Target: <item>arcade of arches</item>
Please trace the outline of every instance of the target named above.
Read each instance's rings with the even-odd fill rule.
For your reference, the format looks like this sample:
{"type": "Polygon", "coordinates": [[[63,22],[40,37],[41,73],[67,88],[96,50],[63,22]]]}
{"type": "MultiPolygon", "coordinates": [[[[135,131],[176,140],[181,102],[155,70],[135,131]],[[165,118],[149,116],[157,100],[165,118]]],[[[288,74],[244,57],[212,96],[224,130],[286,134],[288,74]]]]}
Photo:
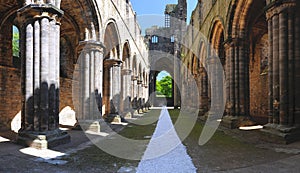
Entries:
{"type": "MultiPolygon", "coordinates": [[[[209,109],[211,97],[215,96],[219,99],[223,97],[215,95],[216,89],[211,85],[215,84],[213,80],[208,79],[209,75],[215,75],[209,69],[211,61],[216,57],[219,59],[223,67],[225,75],[225,83],[219,85],[224,85],[225,100],[225,111],[222,123],[229,127],[234,128],[247,122],[258,123],[264,125],[263,132],[277,136],[287,142],[291,142],[298,139],[300,135],[299,127],[300,123],[300,94],[299,89],[300,79],[299,24],[299,12],[295,10],[299,8],[299,2],[295,0],[239,0],[217,1],[214,3],[208,0],[200,0],[191,18],[191,23],[189,27],[189,32],[192,37],[185,41],[187,45],[192,45],[193,49],[185,49],[183,61],[190,70],[197,82],[200,95],[200,109],[203,115],[209,109]]],[[[186,87],[183,83],[183,88],[186,87]]]]}
{"type": "MultiPolygon", "coordinates": [[[[262,132],[280,137],[286,142],[292,142],[300,139],[300,76],[300,64],[299,11],[300,1],[292,0],[200,0],[191,17],[191,23],[187,28],[187,36],[181,35],[185,27],[178,27],[174,21],[168,22],[167,28],[153,28],[146,33],[146,41],[159,31],[165,31],[154,39],[148,46],[141,35],[141,30],[136,20],[136,14],[128,1],[116,0],[9,0],[0,3],[0,132],[12,129],[11,122],[20,115],[21,127],[16,130],[18,142],[38,148],[46,148],[70,141],[69,134],[59,129],[61,112],[66,107],[72,108],[80,125],[99,132],[99,120],[102,116],[116,121],[134,114],[145,112],[149,106],[149,91],[155,91],[155,79],[158,72],[165,70],[177,81],[196,81],[199,93],[199,105],[193,98],[195,89],[187,82],[173,84],[173,106],[180,107],[182,98],[200,110],[200,117],[210,116],[210,108],[213,97],[226,105],[222,124],[233,129],[247,123],[256,123],[265,124],[262,132]],[[13,48],[13,40],[14,26],[19,30],[19,57],[13,48]],[[210,66],[219,60],[224,70],[224,77],[214,79],[210,78],[222,72],[210,66]],[[175,57],[181,60],[187,68],[174,61],[175,57]],[[223,90],[215,89],[215,85],[223,86],[223,90]],[[157,56],[155,50],[166,52],[157,56]],[[178,42],[183,38],[182,44],[178,42]],[[192,75],[188,75],[188,69],[192,75]]],[[[186,17],[186,1],[178,0],[180,8],[167,8],[167,14],[185,21],[186,17]]]]}
{"type": "Polygon", "coordinates": [[[93,130],[100,131],[98,120],[103,116],[130,116],[136,111],[144,112],[146,108],[149,68],[147,56],[147,47],[140,34],[140,28],[136,20],[136,15],[128,1],[84,0],[21,0],[0,1],[0,71],[0,92],[1,96],[0,115],[0,132],[12,129],[11,122],[20,115],[21,127],[16,129],[18,142],[38,148],[45,148],[69,141],[70,137],[66,132],[59,130],[59,118],[64,108],[69,107],[75,112],[76,118],[81,126],[87,125],[93,130]],[[13,56],[12,37],[14,25],[19,31],[19,56],[13,56]],[[104,9],[112,13],[107,13],[104,9]]]}

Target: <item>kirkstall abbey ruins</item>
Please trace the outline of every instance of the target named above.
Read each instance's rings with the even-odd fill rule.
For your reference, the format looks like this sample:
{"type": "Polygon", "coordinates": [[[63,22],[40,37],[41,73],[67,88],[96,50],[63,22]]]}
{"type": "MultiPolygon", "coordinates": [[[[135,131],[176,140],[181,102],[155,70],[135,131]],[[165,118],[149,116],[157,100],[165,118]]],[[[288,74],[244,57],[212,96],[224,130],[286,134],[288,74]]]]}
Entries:
{"type": "Polygon", "coordinates": [[[178,4],[168,4],[165,9],[165,27],[154,26],[147,29],[144,34],[130,0],[0,0],[0,134],[13,131],[16,143],[37,148],[47,148],[68,143],[72,138],[67,131],[61,130],[68,119],[73,119],[73,129],[77,126],[96,132],[101,132],[101,123],[117,123],[126,122],[126,119],[149,112],[152,108],[164,105],[181,110],[197,110],[199,121],[211,120],[214,114],[220,114],[220,126],[230,129],[237,129],[242,126],[263,125],[259,132],[265,137],[288,144],[300,141],[300,21],[299,16],[300,2],[295,0],[199,0],[187,24],[187,0],[178,0],[178,4]],[[157,91],[158,74],[163,71],[168,72],[172,79],[171,98],[160,97],[157,91]]]}

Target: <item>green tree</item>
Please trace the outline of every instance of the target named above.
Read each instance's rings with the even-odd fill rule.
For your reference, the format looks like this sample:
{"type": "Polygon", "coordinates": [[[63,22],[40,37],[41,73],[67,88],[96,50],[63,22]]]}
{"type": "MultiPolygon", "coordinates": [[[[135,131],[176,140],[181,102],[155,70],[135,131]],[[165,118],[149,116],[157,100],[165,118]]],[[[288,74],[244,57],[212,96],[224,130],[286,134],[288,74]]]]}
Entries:
{"type": "Polygon", "coordinates": [[[12,44],[13,56],[19,57],[19,32],[18,31],[14,31],[13,34],[12,44]]]}
{"type": "Polygon", "coordinates": [[[172,80],[171,76],[167,76],[163,77],[160,81],[156,81],[156,90],[158,93],[159,95],[160,93],[166,97],[172,97],[172,80]]]}

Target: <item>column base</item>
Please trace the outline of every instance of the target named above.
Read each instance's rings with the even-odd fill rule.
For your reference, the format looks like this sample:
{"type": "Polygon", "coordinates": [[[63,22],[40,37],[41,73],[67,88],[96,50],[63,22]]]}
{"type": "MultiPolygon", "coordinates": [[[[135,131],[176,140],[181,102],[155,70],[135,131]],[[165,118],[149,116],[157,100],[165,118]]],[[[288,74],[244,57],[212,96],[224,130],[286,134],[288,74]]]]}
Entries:
{"type": "Polygon", "coordinates": [[[138,109],[134,109],[133,114],[133,115],[138,116],[139,116],[139,114],[138,109]]]}
{"type": "Polygon", "coordinates": [[[65,131],[64,131],[57,129],[58,130],[43,132],[35,132],[29,131],[19,132],[17,136],[17,143],[21,144],[22,145],[32,147],[38,149],[45,149],[50,148],[63,144],[69,143],[70,141],[70,135],[65,131]]]}
{"type": "Polygon", "coordinates": [[[132,117],[132,113],[130,112],[128,112],[124,114],[124,119],[131,119],[132,117]]]}
{"type": "Polygon", "coordinates": [[[79,125],[82,130],[87,131],[91,131],[96,133],[100,133],[100,125],[99,121],[95,120],[81,120],[80,122],[79,120],[79,125]]]}
{"type": "Polygon", "coordinates": [[[199,110],[198,114],[199,118],[205,116],[207,112],[207,110],[205,109],[199,109],[199,110]]]}
{"type": "Polygon", "coordinates": [[[250,118],[239,116],[225,116],[222,118],[221,125],[223,126],[230,129],[234,129],[244,126],[250,126],[255,125],[255,122],[254,122],[250,120],[248,119],[250,118]]]}
{"type": "Polygon", "coordinates": [[[144,113],[142,108],[138,109],[138,114],[143,114],[144,113]]]}
{"type": "Polygon", "coordinates": [[[144,107],[146,108],[143,108],[143,113],[147,113],[148,112],[148,108],[144,107]]]}
{"type": "Polygon", "coordinates": [[[207,120],[208,116],[209,113],[207,112],[201,112],[199,109],[198,117],[200,120],[205,122],[207,120]]]}
{"type": "Polygon", "coordinates": [[[110,114],[106,117],[106,121],[110,123],[121,123],[122,121],[122,119],[120,115],[116,114],[110,114]]]}
{"type": "Polygon", "coordinates": [[[271,142],[279,143],[284,144],[289,144],[293,142],[298,141],[300,140],[300,127],[292,126],[293,127],[279,125],[275,124],[269,124],[271,123],[264,125],[264,127],[261,131],[265,137],[264,140],[271,142]]]}

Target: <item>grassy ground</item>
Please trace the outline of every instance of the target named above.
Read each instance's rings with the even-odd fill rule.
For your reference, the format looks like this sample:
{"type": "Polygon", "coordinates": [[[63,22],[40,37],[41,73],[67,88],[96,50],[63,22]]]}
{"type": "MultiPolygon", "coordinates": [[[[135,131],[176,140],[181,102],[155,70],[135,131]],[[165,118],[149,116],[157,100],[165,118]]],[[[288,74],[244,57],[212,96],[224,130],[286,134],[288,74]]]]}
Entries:
{"type": "MultiPolygon", "coordinates": [[[[136,168],[139,162],[140,161],[122,159],[111,155],[103,151],[96,146],[92,146],[88,148],[73,154],[67,158],[69,162],[66,166],[70,167],[74,167],[78,171],[84,172],[88,170],[88,172],[106,172],[104,173],[117,172],[122,166],[128,167],[132,166],[136,168]]],[[[149,139],[152,135],[155,129],[157,121],[156,121],[159,115],[160,111],[158,110],[152,110],[144,115],[143,117],[140,117],[132,123],[131,123],[118,133],[120,135],[127,138],[137,140],[145,140],[145,138],[149,139]],[[151,122],[147,125],[140,125],[146,122],[151,122]]],[[[146,145],[139,149],[143,151],[146,149],[146,145]]]]}
{"type": "MultiPolygon", "coordinates": [[[[225,134],[221,131],[217,131],[208,143],[203,146],[198,146],[198,141],[203,127],[203,123],[197,121],[191,132],[183,142],[187,147],[188,152],[199,172],[206,172],[228,170],[230,170],[274,161],[291,156],[286,154],[273,152],[269,150],[258,148],[253,145],[246,143],[225,134]]],[[[87,172],[103,172],[107,173],[112,172],[117,172],[118,169],[123,166],[132,166],[137,167],[139,161],[135,161],[118,158],[110,155],[101,150],[96,145],[78,152],[72,155],[68,158],[69,162],[66,166],[73,167],[78,171],[87,172]]],[[[151,110],[151,111],[138,119],[124,128],[119,134],[130,139],[141,140],[145,140],[145,138],[150,138],[155,129],[160,110],[151,110]],[[143,124],[148,121],[147,125],[143,124]]],[[[173,124],[178,120],[179,110],[169,110],[173,124]]],[[[146,145],[136,149],[141,151],[145,151],[146,145]]],[[[183,112],[183,116],[189,116],[187,112],[183,112]]],[[[187,128],[183,126],[179,128],[187,128]]]]}
{"type": "MultiPolygon", "coordinates": [[[[198,145],[198,141],[204,126],[204,124],[198,121],[189,135],[183,142],[187,147],[188,152],[192,159],[194,164],[198,169],[199,173],[200,172],[227,171],[239,168],[251,166],[261,164],[268,162],[272,162],[277,160],[291,156],[287,154],[281,153],[277,153],[273,151],[255,147],[255,146],[249,143],[243,142],[237,138],[224,134],[224,132],[218,130],[209,141],[209,142],[202,146],[198,145]]],[[[169,110],[170,114],[174,123],[179,114],[179,110],[169,110]]]]}

